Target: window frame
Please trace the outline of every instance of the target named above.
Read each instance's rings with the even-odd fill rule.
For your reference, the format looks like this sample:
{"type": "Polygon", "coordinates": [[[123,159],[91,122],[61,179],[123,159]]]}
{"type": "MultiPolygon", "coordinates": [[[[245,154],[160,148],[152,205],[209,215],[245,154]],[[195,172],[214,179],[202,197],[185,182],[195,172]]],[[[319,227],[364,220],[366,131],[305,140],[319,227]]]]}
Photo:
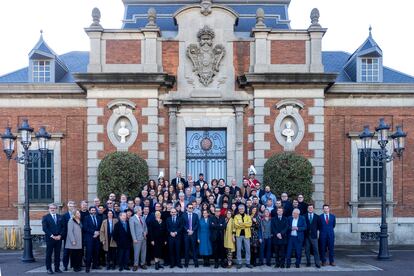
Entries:
{"type": "Polygon", "coordinates": [[[360,69],[360,81],[364,83],[374,83],[381,82],[381,68],[382,66],[380,57],[361,57],[360,60],[359,71],[360,69]]]}
{"type": "MultiPolygon", "coordinates": [[[[33,161],[28,164],[28,185],[29,199],[31,203],[45,203],[54,202],[55,191],[54,190],[54,151],[49,149],[48,154],[46,159],[40,158],[37,160],[33,161]],[[50,170],[50,181],[47,181],[48,176],[47,175],[50,170]],[[50,187],[50,197],[47,196],[48,192],[48,187],[50,187]],[[42,189],[44,189],[45,197],[42,197],[42,189]],[[44,175],[44,181],[42,181],[42,175],[44,175]],[[34,182],[34,178],[38,178],[36,182],[34,182]],[[34,198],[34,194],[38,195],[34,198]]],[[[29,156],[37,158],[40,153],[38,150],[29,150],[29,156]]]]}
{"type": "Polygon", "coordinates": [[[48,83],[52,82],[52,62],[51,60],[43,59],[36,59],[31,62],[33,62],[32,73],[32,81],[35,83],[48,83]],[[40,62],[41,63],[43,64],[41,66],[40,62]],[[43,68],[42,69],[42,70],[39,69],[43,68]]]}
{"type": "MultiPolygon", "coordinates": [[[[362,149],[358,149],[358,201],[376,201],[381,200],[382,194],[382,187],[383,183],[382,181],[383,173],[383,169],[382,163],[374,160],[370,157],[366,158],[364,157],[364,153],[362,149]],[[364,171],[363,178],[364,176],[364,181],[361,181],[361,177],[362,175],[361,171],[364,171]],[[361,167],[361,160],[364,160],[365,164],[361,167]],[[367,180],[367,172],[369,172],[369,180],[367,180]],[[367,196],[368,190],[370,194],[367,196]],[[377,196],[374,196],[376,191],[377,196]],[[377,179],[375,181],[375,175],[377,179]],[[361,187],[364,185],[364,188],[361,187]],[[364,196],[361,195],[364,194],[364,196]]],[[[379,153],[379,149],[372,149],[372,153],[375,154],[379,153]]]]}

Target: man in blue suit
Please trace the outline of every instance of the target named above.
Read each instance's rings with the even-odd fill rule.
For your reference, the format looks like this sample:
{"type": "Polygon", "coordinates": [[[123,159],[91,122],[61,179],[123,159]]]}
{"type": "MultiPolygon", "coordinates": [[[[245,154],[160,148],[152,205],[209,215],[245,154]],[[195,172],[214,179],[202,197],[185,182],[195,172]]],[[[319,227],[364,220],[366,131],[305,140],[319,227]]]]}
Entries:
{"type": "Polygon", "coordinates": [[[49,214],[43,216],[42,221],[42,228],[45,234],[46,248],[46,267],[48,275],[53,273],[51,266],[51,257],[54,253],[54,265],[56,273],[62,273],[59,267],[60,265],[60,254],[62,242],[62,238],[64,234],[64,230],[63,219],[59,214],[56,214],[57,208],[56,204],[49,204],[49,214]]]}
{"type": "Polygon", "coordinates": [[[321,225],[320,219],[318,215],[314,213],[314,208],[313,204],[309,204],[307,208],[307,214],[304,215],[307,225],[307,230],[305,233],[305,253],[307,262],[306,266],[309,267],[311,266],[310,257],[311,249],[312,247],[314,258],[316,268],[320,268],[320,262],[318,246],[318,232],[320,228],[320,223],[321,225]]]}
{"type": "Polygon", "coordinates": [[[319,238],[320,248],[320,254],[322,263],[322,267],[327,265],[326,260],[326,248],[329,252],[329,263],[331,266],[335,266],[334,257],[334,238],[335,240],[334,230],[336,223],[336,217],[332,214],[330,214],[330,209],[328,204],[323,204],[323,213],[320,217],[320,221],[321,225],[319,238]]]}
{"type": "Polygon", "coordinates": [[[133,242],[129,225],[127,218],[126,212],[119,213],[119,222],[115,224],[113,233],[113,237],[117,244],[118,259],[119,271],[123,271],[124,269],[129,271],[128,263],[130,255],[130,249],[132,242],[133,242]]]}
{"type": "Polygon", "coordinates": [[[187,211],[182,216],[183,220],[184,232],[185,257],[185,262],[184,266],[188,268],[190,249],[191,251],[195,267],[198,267],[197,244],[197,233],[199,225],[199,219],[197,214],[193,213],[193,206],[190,202],[187,205],[187,211]]]}
{"type": "Polygon", "coordinates": [[[99,269],[99,251],[100,241],[99,239],[100,229],[102,222],[100,218],[96,214],[97,211],[95,206],[89,206],[89,214],[84,218],[82,231],[83,230],[84,239],[86,247],[86,272],[88,273],[90,272],[91,264],[93,263],[92,269],[99,269]]]}
{"type": "Polygon", "coordinates": [[[178,216],[175,208],[171,208],[171,216],[167,219],[166,224],[168,237],[168,241],[170,258],[170,268],[173,268],[175,264],[177,267],[182,268],[181,261],[181,242],[183,227],[183,220],[178,216]]]}
{"type": "Polygon", "coordinates": [[[304,234],[307,228],[306,222],[304,218],[300,214],[300,209],[295,208],[292,213],[292,217],[288,217],[288,243],[286,259],[287,259],[286,268],[290,268],[291,262],[291,256],[293,248],[295,249],[295,256],[296,260],[295,264],[296,268],[300,267],[302,251],[302,247],[304,240],[304,234]]]}

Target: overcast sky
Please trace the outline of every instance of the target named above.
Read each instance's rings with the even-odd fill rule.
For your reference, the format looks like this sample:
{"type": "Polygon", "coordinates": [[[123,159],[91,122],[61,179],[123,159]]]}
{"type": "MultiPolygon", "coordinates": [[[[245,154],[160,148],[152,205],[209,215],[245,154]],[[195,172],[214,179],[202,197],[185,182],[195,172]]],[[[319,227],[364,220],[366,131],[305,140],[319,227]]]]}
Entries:
{"type": "MultiPolygon", "coordinates": [[[[373,37],[382,49],[384,56],[384,65],[414,76],[413,27],[414,0],[292,0],[289,9],[289,14],[292,29],[306,29],[310,23],[309,15],[312,8],[317,7],[320,11],[320,24],[328,30],[323,40],[323,50],[339,50],[353,53],[367,37],[369,25],[372,25],[373,37]]],[[[39,38],[39,30],[43,30],[45,39],[48,44],[56,53],[61,54],[76,50],[89,50],[89,40],[83,29],[91,24],[91,9],[96,6],[101,10],[102,17],[101,22],[104,28],[120,28],[123,15],[123,4],[121,0],[0,0],[0,28],[2,37],[0,47],[0,76],[28,65],[28,54],[39,38]]]]}

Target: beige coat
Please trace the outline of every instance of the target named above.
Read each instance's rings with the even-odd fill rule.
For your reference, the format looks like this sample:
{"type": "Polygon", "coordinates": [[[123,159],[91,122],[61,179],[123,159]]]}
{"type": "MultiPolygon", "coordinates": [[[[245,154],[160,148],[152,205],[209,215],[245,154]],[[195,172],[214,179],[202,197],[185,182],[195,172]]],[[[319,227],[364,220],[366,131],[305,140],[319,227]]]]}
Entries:
{"type": "Polygon", "coordinates": [[[76,222],[72,218],[68,221],[67,232],[67,236],[66,241],[65,248],[70,249],[82,249],[82,230],[81,225],[76,222]],[[75,242],[75,244],[72,243],[75,242]]]}
{"type": "Polygon", "coordinates": [[[224,239],[224,247],[231,250],[231,252],[235,252],[235,244],[233,240],[233,236],[235,233],[234,222],[233,218],[230,218],[228,222],[225,230],[224,239]]]}
{"type": "MultiPolygon", "coordinates": [[[[102,223],[100,230],[100,240],[103,245],[103,247],[104,251],[108,251],[108,243],[109,245],[108,238],[108,221],[106,218],[102,223]]],[[[110,247],[117,247],[116,241],[111,236],[110,247]]],[[[113,220],[113,230],[115,226],[115,225],[118,221],[115,217],[113,220]]]]}

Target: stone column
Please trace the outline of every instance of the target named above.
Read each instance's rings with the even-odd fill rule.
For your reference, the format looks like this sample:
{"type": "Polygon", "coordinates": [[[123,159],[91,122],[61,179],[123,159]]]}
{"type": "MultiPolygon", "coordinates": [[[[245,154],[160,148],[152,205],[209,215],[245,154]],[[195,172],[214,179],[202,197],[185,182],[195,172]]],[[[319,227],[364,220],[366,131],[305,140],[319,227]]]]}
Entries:
{"type": "Polygon", "coordinates": [[[265,140],[265,134],[270,132],[270,125],[265,123],[265,116],[270,116],[270,108],[265,106],[265,99],[261,98],[255,98],[254,101],[254,165],[257,171],[256,177],[261,183],[263,180],[263,168],[266,161],[265,156],[265,150],[270,150],[270,142],[265,140]]]}
{"type": "Polygon", "coordinates": [[[158,157],[159,159],[158,152],[158,141],[159,137],[158,136],[159,132],[158,127],[158,98],[149,98],[148,101],[148,106],[143,108],[142,109],[142,116],[147,116],[148,120],[147,119],[147,124],[142,126],[142,132],[147,133],[148,137],[147,142],[142,142],[142,151],[148,151],[148,158],[146,159],[148,166],[150,179],[157,179],[158,175],[158,157]]]}
{"type": "Polygon", "coordinates": [[[170,106],[169,109],[169,156],[170,168],[169,173],[170,171],[170,177],[175,175],[175,171],[176,172],[178,168],[177,151],[177,112],[178,110],[176,106],[170,106]]]}
{"type": "Polygon", "coordinates": [[[236,127],[235,133],[236,137],[235,142],[235,177],[238,183],[242,182],[244,164],[243,161],[243,147],[244,127],[243,123],[244,115],[244,106],[236,106],[234,107],[235,111],[235,129],[236,127]]]}
{"type": "Polygon", "coordinates": [[[88,72],[93,73],[97,73],[102,72],[102,60],[101,62],[102,54],[102,43],[101,36],[102,38],[103,29],[104,28],[100,29],[93,28],[95,29],[87,29],[85,30],[90,39],[90,44],[89,63],[87,69],[88,72]]]}
{"type": "Polygon", "coordinates": [[[255,40],[254,43],[254,72],[256,73],[263,72],[267,72],[268,70],[268,60],[270,60],[269,55],[270,57],[270,50],[268,46],[268,42],[267,40],[268,34],[270,31],[270,29],[253,29],[252,32],[254,35],[255,40]]]}

